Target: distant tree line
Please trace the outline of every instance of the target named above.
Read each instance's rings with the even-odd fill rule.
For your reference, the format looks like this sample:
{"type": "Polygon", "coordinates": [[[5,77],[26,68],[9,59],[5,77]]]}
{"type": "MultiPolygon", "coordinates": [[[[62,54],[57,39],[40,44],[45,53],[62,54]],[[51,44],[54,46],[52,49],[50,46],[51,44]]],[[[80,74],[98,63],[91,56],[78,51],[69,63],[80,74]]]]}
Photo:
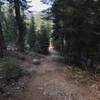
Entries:
{"type": "Polygon", "coordinates": [[[36,30],[35,24],[34,21],[35,23],[34,18],[32,15],[30,26],[29,29],[28,39],[27,42],[29,45],[30,50],[32,50],[39,53],[48,54],[49,52],[48,53],[49,42],[49,38],[50,28],[49,30],[50,26],[48,23],[46,23],[42,22],[41,27],[40,25],[40,29],[36,30]]]}

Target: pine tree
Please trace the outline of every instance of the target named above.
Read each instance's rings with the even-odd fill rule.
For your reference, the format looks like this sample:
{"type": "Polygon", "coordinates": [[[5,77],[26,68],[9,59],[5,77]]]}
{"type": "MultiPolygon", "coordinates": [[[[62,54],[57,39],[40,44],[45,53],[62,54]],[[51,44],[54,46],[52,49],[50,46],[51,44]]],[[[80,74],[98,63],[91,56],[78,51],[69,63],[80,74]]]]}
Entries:
{"type": "Polygon", "coordinates": [[[6,12],[7,11],[6,15],[4,15],[3,29],[4,34],[6,43],[7,45],[12,44],[14,44],[16,41],[17,34],[16,23],[15,17],[13,11],[13,10],[10,6],[9,4],[9,7],[5,8],[6,12]]]}
{"type": "Polygon", "coordinates": [[[24,0],[6,0],[8,1],[12,4],[13,3],[14,4],[15,14],[16,22],[18,30],[18,34],[17,43],[18,52],[19,51],[23,52],[24,50],[24,43],[25,29],[24,22],[21,15],[21,6],[23,9],[27,9],[29,6],[27,4],[28,1],[24,0]]]}
{"type": "MultiPolygon", "coordinates": [[[[62,40],[60,41],[62,42],[57,42],[60,44],[56,44],[61,48],[62,46],[63,50],[62,51],[65,58],[67,62],[67,63],[72,64],[81,64],[84,62],[83,59],[84,58],[85,58],[85,62],[87,66],[88,60],[89,59],[93,62],[95,57],[97,58],[99,57],[94,54],[98,52],[98,47],[99,41],[97,41],[97,37],[100,35],[97,36],[97,32],[98,34],[100,30],[98,27],[99,27],[100,23],[99,24],[100,16],[99,18],[100,1],[98,0],[97,1],[93,0],[55,0],[55,1],[52,8],[53,17],[54,27],[53,38],[54,36],[54,42],[62,40]]],[[[92,66],[90,63],[89,66],[92,66]]]]}
{"type": "Polygon", "coordinates": [[[3,14],[1,10],[1,6],[4,4],[2,0],[0,0],[0,57],[2,58],[4,55],[4,49],[6,49],[6,46],[3,33],[2,26],[1,21],[2,23],[2,14],[3,14]]]}
{"type": "Polygon", "coordinates": [[[49,27],[47,27],[43,22],[40,29],[40,35],[39,33],[37,37],[40,45],[41,51],[40,52],[44,54],[47,54],[48,53],[49,41],[49,30],[48,32],[49,27]]]}
{"type": "Polygon", "coordinates": [[[28,41],[27,41],[30,47],[31,50],[32,48],[33,50],[34,46],[36,39],[36,34],[35,30],[36,32],[34,20],[34,16],[32,16],[30,24],[28,37],[28,41]]]}

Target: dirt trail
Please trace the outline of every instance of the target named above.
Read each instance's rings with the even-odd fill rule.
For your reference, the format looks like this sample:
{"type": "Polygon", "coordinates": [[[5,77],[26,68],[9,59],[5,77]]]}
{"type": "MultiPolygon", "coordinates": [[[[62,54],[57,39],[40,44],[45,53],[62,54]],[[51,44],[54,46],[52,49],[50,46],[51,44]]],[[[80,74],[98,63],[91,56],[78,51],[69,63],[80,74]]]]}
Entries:
{"type": "Polygon", "coordinates": [[[25,96],[24,100],[100,100],[100,94],[99,96],[100,90],[99,93],[95,92],[96,91],[92,89],[88,86],[82,86],[78,84],[73,80],[73,81],[69,79],[70,76],[65,77],[67,76],[62,72],[64,71],[58,71],[61,69],[65,70],[63,69],[65,68],[59,68],[63,66],[61,66],[57,64],[52,62],[52,63],[51,62],[47,63],[46,63],[41,66],[38,66],[38,70],[35,77],[36,78],[32,77],[31,79],[28,86],[27,91],[25,91],[24,98],[25,96]]]}
{"type": "MultiPolygon", "coordinates": [[[[48,56],[44,59],[45,61],[39,65],[34,65],[27,62],[24,63],[27,69],[33,72],[31,76],[27,78],[27,82],[25,83],[26,85],[25,89],[19,94],[15,97],[13,99],[11,98],[5,99],[7,100],[100,100],[100,87],[96,88],[95,89],[94,83],[92,84],[87,84],[83,85],[75,79],[73,78],[76,78],[71,76],[72,74],[68,69],[67,71],[67,66],[64,65],[58,62],[54,62],[54,56],[50,55],[52,56],[48,56]]],[[[26,79],[22,79],[23,82],[26,81],[26,79]]],[[[96,84],[99,84],[100,80],[99,82],[96,84]]]]}

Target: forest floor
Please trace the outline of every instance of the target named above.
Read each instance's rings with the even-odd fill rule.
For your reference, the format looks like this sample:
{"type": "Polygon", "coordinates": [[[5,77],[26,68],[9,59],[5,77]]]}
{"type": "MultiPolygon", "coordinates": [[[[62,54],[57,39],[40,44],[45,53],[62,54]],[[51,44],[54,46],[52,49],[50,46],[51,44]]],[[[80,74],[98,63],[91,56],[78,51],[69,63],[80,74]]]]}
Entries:
{"type": "Polygon", "coordinates": [[[30,60],[32,59],[25,61],[23,61],[22,65],[24,69],[31,73],[30,75],[22,77],[17,81],[19,82],[13,82],[13,83],[6,86],[5,85],[5,89],[7,93],[1,94],[0,95],[0,100],[100,100],[100,75],[92,75],[89,73],[85,71],[83,71],[77,68],[73,68],[62,63],[59,62],[61,61],[56,61],[57,55],[58,54],[53,52],[51,55],[45,56],[42,59],[42,60],[41,64],[37,65],[33,64],[30,60]]]}

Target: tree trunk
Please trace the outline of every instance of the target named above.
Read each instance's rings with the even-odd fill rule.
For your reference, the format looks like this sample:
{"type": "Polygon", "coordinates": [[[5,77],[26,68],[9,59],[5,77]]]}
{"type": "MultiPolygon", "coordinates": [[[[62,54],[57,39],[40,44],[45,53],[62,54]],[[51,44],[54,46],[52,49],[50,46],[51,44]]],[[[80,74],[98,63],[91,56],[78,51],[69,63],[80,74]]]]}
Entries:
{"type": "Polygon", "coordinates": [[[0,58],[2,58],[4,54],[3,49],[4,51],[4,37],[3,36],[1,22],[0,25],[0,58]]]}
{"type": "Polygon", "coordinates": [[[3,34],[2,29],[1,21],[2,17],[1,14],[2,16],[1,7],[0,5],[0,57],[1,59],[4,55],[4,50],[6,50],[6,46],[3,34]]]}
{"type": "Polygon", "coordinates": [[[23,52],[24,52],[24,30],[23,21],[21,17],[20,10],[20,4],[19,0],[14,0],[15,9],[16,21],[18,29],[18,36],[17,43],[18,51],[23,52]]]}

